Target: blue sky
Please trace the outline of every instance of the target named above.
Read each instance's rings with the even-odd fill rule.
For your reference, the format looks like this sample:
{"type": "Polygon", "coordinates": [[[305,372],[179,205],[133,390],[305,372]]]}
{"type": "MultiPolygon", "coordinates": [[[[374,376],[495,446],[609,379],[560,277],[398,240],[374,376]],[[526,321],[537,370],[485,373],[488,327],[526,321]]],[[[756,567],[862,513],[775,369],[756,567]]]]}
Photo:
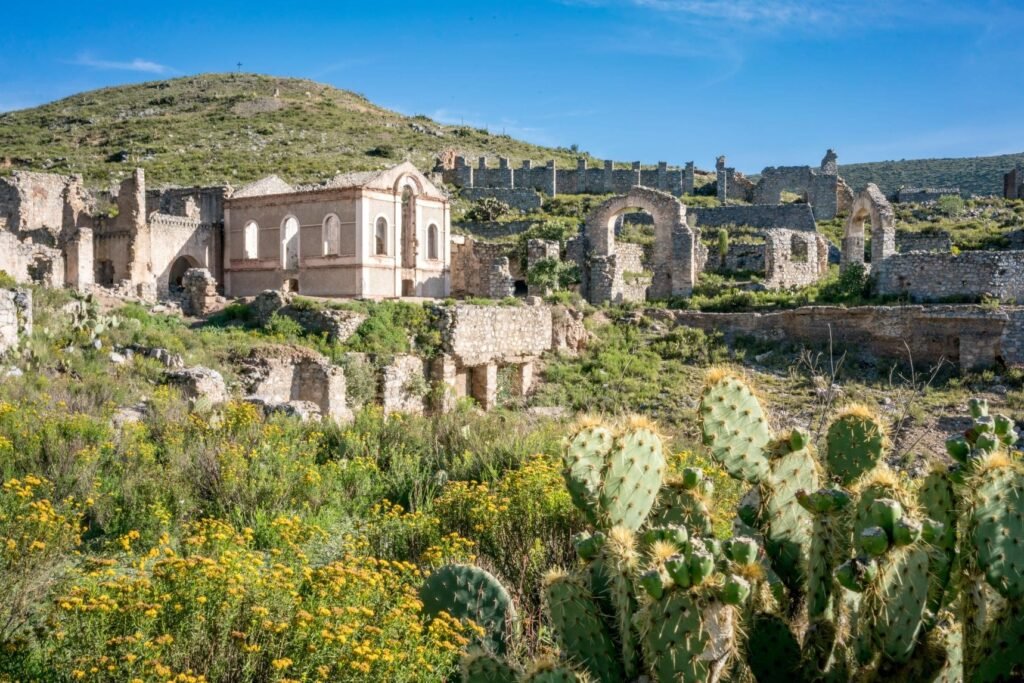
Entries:
{"type": "Polygon", "coordinates": [[[989,155],[1024,151],[1024,0],[945,2],[766,0],[582,0],[326,2],[136,2],[13,3],[0,36],[0,110],[23,108],[85,90],[115,84],[233,69],[307,78],[358,91],[378,103],[408,114],[425,114],[449,123],[463,122],[548,145],[577,145],[601,158],[679,163],[692,159],[706,169],[723,153],[739,169],[754,173],[766,165],[817,163],[828,146],[837,149],[841,163],[920,157],[989,155]]]}

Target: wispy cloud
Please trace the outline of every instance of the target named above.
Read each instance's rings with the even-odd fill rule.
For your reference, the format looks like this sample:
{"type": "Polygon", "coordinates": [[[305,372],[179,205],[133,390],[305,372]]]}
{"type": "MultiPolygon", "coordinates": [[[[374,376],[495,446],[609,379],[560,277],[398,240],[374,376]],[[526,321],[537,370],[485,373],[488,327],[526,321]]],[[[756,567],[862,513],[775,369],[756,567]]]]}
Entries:
{"type": "Polygon", "coordinates": [[[97,58],[89,53],[81,53],[68,63],[96,69],[129,71],[145,73],[160,74],[170,73],[174,71],[171,67],[152,61],[140,58],[134,58],[129,61],[108,60],[97,58]]]}

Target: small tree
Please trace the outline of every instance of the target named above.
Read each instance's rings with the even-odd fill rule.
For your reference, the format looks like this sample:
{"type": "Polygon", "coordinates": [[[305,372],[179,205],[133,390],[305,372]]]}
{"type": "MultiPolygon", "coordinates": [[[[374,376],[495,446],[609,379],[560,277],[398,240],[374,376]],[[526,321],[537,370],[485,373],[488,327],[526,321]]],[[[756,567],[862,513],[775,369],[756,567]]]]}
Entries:
{"type": "Polygon", "coordinates": [[[476,201],[473,206],[466,214],[465,218],[470,221],[479,222],[492,221],[511,213],[511,208],[508,204],[493,197],[485,197],[476,201]]]}
{"type": "Polygon", "coordinates": [[[717,235],[717,240],[719,256],[720,266],[724,267],[726,261],[726,257],[729,249],[729,236],[728,231],[724,228],[719,228],[717,235]]]}
{"type": "Polygon", "coordinates": [[[539,287],[548,292],[560,291],[579,281],[579,274],[576,265],[572,263],[567,263],[560,260],[548,258],[537,261],[527,273],[527,283],[532,287],[539,287]]]}
{"type": "Polygon", "coordinates": [[[943,214],[950,218],[955,218],[961,216],[964,210],[964,201],[959,195],[942,195],[937,201],[938,208],[943,214]]]}

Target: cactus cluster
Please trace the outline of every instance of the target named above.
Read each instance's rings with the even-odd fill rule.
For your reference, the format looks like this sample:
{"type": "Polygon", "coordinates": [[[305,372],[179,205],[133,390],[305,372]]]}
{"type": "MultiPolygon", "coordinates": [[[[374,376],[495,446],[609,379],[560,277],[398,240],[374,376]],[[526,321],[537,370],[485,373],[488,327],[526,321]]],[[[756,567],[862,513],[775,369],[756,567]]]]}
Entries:
{"type": "Polygon", "coordinates": [[[738,377],[719,372],[711,374],[698,406],[703,440],[717,464],[750,487],[739,504],[732,538],[724,541],[712,537],[712,484],[699,468],[668,474],[663,443],[652,426],[636,419],[618,429],[595,423],[582,424],[567,441],[563,475],[570,495],[592,527],[572,538],[578,564],[547,573],[543,601],[559,655],[524,666],[502,659],[514,620],[508,593],[488,574],[475,567],[451,566],[438,569],[423,585],[424,612],[428,617],[442,610],[477,622],[487,633],[464,658],[461,679],[467,683],[486,681],[844,681],[849,680],[980,681],[1016,680],[1024,670],[1024,544],[1024,470],[1016,459],[1014,422],[1005,416],[990,416],[984,401],[971,401],[972,427],[946,444],[955,464],[932,472],[915,486],[886,468],[886,424],[866,407],[850,406],[833,417],[818,448],[803,430],[774,433],[755,393],[738,377]]]}

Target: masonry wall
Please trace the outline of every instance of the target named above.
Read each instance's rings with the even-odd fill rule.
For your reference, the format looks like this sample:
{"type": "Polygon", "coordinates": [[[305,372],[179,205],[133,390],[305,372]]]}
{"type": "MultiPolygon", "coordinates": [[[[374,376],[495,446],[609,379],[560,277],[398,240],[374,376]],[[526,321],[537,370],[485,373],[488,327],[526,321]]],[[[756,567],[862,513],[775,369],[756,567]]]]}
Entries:
{"type": "Polygon", "coordinates": [[[223,264],[221,238],[223,230],[210,224],[201,223],[196,219],[179,216],[157,213],[150,216],[151,238],[151,264],[156,278],[158,291],[165,293],[168,291],[173,268],[179,277],[184,272],[182,265],[178,264],[179,258],[187,261],[190,267],[196,267],[208,269],[218,282],[222,280],[222,268],[223,264]]]}
{"type": "Polygon", "coordinates": [[[65,279],[65,264],[63,252],[56,248],[27,241],[23,242],[18,239],[17,235],[11,232],[0,230],[0,269],[10,275],[20,284],[36,283],[55,288],[63,287],[65,279]]]}
{"type": "Polygon", "coordinates": [[[753,191],[752,200],[753,204],[778,204],[782,192],[794,192],[805,196],[808,204],[813,207],[814,215],[821,219],[834,218],[838,211],[838,176],[819,172],[807,166],[798,167],[769,167],[762,170],[761,178],[753,191]]]}
{"type": "Polygon", "coordinates": [[[949,187],[947,188],[900,188],[896,194],[896,203],[925,203],[937,201],[940,197],[949,195],[960,196],[960,187],[949,187]]]}
{"type": "Polygon", "coordinates": [[[915,251],[921,251],[950,253],[952,246],[952,241],[949,233],[921,233],[898,231],[895,234],[895,244],[897,252],[901,253],[915,251]]]}
{"type": "Polygon", "coordinates": [[[743,225],[763,229],[781,229],[800,230],[813,232],[817,230],[813,211],[809,204],[772,204],[774,205],[726,206],[708,208],[696,207],[687,207],[688,222],[693,227],[704,229],[734,225],[739,226],[743,225]]]}
{"type": "Polygon", "coordinates": [[[670,323],[725,333],[729,337],[750,336],[768,341],[813,344],[835,344],[838,349],[855,349],[886,358],[907,361],[906,344],[912,346],[914,363],[933,364],[943,359],[967,369],[986,367],[1001,363],[1012,365],[1024,364],[1024,307],[1006,307],[996,312],[977,306],[873,306],[849,308],[816,306],[768,313],[712,313],[675,310],[652,310],[648,315],[670,323]]]}
{"type": "Polygon", "coordinates": [[[453,236],[451,247],[451,295],[456,296],[476,296],[494,298],[502,298],[513,295],[515,290],[510,261],[508,257],[509,246],[500,244],[480,242],[466,236],[453,236]]]}
{"type": "Polygon", "coordinates": [[[913,252],[893,255],[871,266],[878,293],[885,295],[904,295],[915,301],[937,301],[945,299],[979,299],[986,295],[1006,301],[1024,301],[1024,251],[968,251],[956,255],[945,253],[913,252]]]}
{"type": "Polygon", "coordinates": [[[552,310],[546,306],[486,306],[466,304],[457,304],[453,306],[436,306],[433,311],[441,336],[443,353],[453,356],[464,366],[474,366],[489,363],[514,363],[532,360],[552,347],[552,310]]]}
{"type": "Polygon", "coordinates": [[[467,187],[459,191],[462,197],[470,201],[477,201],[484,198],[493,198],[507,204],[513,209],[527,213],[540,209],[542,205],[542,197],[536,190],[529,188],[500,188],[478,187],[467,187]]]}

